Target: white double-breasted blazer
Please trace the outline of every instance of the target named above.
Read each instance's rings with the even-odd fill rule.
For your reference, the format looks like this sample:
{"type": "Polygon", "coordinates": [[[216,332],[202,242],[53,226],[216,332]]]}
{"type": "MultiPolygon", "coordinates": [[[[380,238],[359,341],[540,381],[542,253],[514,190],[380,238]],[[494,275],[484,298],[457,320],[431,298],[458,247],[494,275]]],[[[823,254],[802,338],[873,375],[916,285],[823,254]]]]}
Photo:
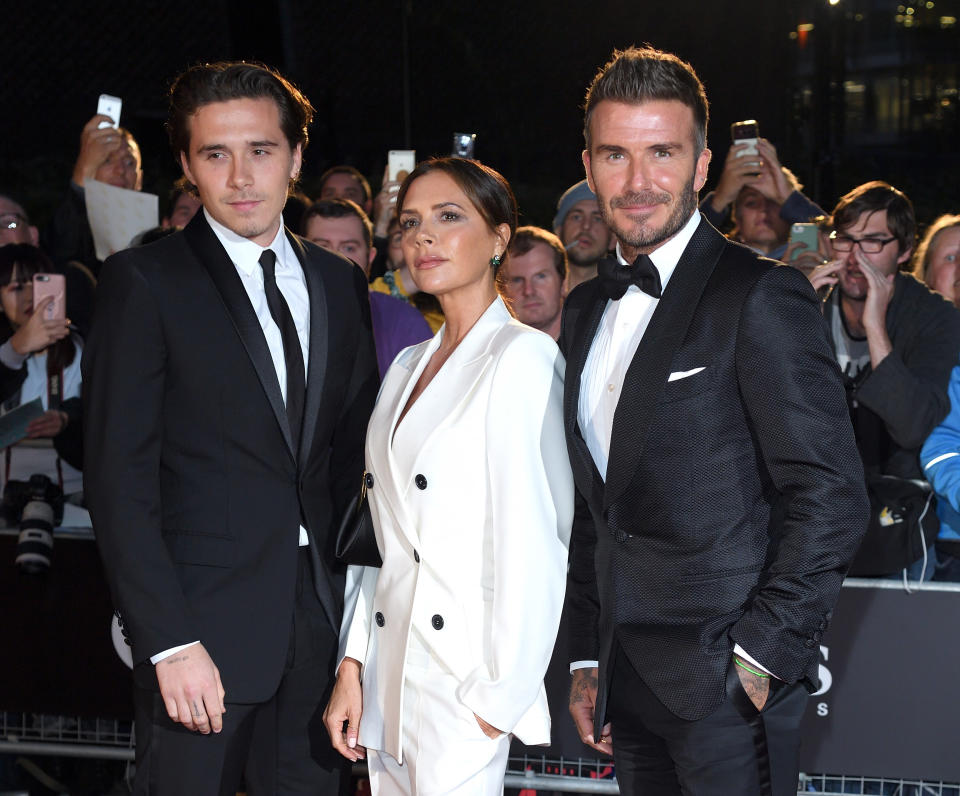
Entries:
{"type": "Polygon", "coordinates": [[[472,328],[399,423],[397,419],[444,333],[400,353],[385,376],[366,436],[366,466],[373,479],[368,496],[383,562],[381,569],[349,568],[339,657],[353,657],[362,663],[363,703],[359,743],[389,753],[402,763],[401,744],[406,650],[412,632],[416,632],[460,683],[455,697],[485,721],[531,745],[549,743],[550,720],[543,680],[555,641],[564,595],[568,544],[573,515],[573,486],[562,422],[563,359],[553,339],[514,320],[498,296],[472,328]]]}

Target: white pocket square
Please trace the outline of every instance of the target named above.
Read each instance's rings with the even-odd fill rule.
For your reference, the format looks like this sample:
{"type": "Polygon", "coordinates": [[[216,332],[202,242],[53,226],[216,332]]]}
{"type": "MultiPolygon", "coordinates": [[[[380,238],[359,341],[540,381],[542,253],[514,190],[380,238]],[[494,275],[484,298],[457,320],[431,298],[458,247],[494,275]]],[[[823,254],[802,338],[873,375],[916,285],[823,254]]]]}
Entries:
{"type": "Polygon", "coordinates": [[[672,382],[678,380],[692,376],[706,369],[704,365],[690,370],[673,372],[669,375],[668,382],[672,382]]]}

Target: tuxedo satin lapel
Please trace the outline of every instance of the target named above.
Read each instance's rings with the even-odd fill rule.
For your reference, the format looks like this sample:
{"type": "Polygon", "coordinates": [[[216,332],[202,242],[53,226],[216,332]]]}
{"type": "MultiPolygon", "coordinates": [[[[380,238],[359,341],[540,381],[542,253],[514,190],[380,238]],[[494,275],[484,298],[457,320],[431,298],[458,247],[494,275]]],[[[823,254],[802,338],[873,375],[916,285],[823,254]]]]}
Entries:
{"type": "Polygon", "coordinates": [[[706,222],[702,220],[683,253],[643,336],[625,377],[620,400],[615,411],[606,483],[604,510],[617,499],[630,482],[642,456],[653,413],[669,376],[672,360],[684,339],[706,283],[722,252],[726,240],[706,222]]]}
{"type": "MultiPolygon", "coordinates": [[[[592,457],[580,431],[578,421],[578,412],[582,373],[594,338],[601,322],[608,299],[600,293],[597,281],[595,280],[588,285],[592,293],[575,322],[573,341],[566,365],[566,375],[564,387],[564,417],[568,444],[576,456],[575,473],[578,465],[582,475],[592,483],[599,475],[592,457]]],[[[581,481],[580,486],[584,489],[587,481],[581,481]]]]}
{"type": "Polygon", "coordinates": [[[210,276],[254,367],[291,454],[295,456],[283,397],[271,355],[258,319],[234,265],[207,222],[202,212],[198,212],[184,230],[184,234],[191,248],[210,276]]]}
{"type": "Polygon", "coordinates": [[[309,456],[321,405],[328,355],[330,324],[329,310],[326,300],[326,292],[321,265],[308,262],[306,251],[301,241],[289,232],[287,236],[293,250],[301,263],[309,296],[310,310],[309,353],[307,372],[305,408],[300,445],[301,461],[306,462],[309,456]]]}

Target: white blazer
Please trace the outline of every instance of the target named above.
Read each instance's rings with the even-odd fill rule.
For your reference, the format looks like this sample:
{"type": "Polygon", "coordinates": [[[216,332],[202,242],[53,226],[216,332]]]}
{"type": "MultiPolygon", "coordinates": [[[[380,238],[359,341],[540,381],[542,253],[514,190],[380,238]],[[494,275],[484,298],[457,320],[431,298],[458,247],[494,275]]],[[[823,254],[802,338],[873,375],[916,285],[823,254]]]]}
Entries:
{"type": "Polygon", "coordinates": [[[358,743],[402,759],[401,743],[406,649],[414,629],[460,683],[456,696],[468,708],[494,726],[529,744],[549,744],[550,720],[543,680],[555,641],[563,601],[574,489],[563,429],[562,402],[564,362],[552,338],[514,320],[499,296],[471,329],[398,425],[398,416],[444,333],[400,353],[385,376],[366,436],[366,465],[374,480],[368,495],[383,563],[380,569],[349,567],[339,657],[353,657],[362,663],[363,703],[358,743]]]}

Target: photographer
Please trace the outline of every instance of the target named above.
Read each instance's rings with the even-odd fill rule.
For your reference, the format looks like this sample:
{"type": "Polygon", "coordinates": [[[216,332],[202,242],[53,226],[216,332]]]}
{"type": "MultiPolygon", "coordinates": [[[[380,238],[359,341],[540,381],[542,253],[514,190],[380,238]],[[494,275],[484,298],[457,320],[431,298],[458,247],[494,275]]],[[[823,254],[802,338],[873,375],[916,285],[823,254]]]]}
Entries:
{"type": "Polygon", "coordinates": [[[0,397],[4,412],[39,398],[45,412],[27,425],[27,440],[6,449],[4,457],[4,483],[11,478],[26,480],[34,473],[45,474],[67,494],[82,491],[81,474],[75,466],[81,463],[81,408],[80,339],[71,335],[67,320],[45,320],[43,311],[53,299],[46,296],[35,309],[33,305],[33,275],[39,273],[55,273],[52,264],[40,250],[28,244],[12,244],[0,248],[0,341],[0,397]],[[54,448],[35,442],[44,439],[52,440],[54,448]]]}

